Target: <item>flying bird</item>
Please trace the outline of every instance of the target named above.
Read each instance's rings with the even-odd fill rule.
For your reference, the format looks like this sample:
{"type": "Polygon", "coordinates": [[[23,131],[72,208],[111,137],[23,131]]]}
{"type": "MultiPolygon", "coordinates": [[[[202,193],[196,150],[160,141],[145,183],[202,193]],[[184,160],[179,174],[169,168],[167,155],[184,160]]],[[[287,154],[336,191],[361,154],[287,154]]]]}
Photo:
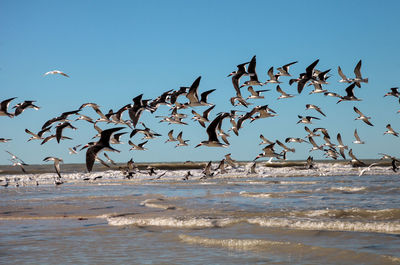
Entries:
{"type": "Polygon", "coordinates": [[[56,172],[59,177],[60,178],[61,178],[60,169],[60,162],[63,162],[63,159],[55,157],[47,157],[42,160],[44,161],[53,161],[54,163],[54,167],[56,172]]]}
{"type": "Polygon", "coordinates": [[[14,98],[11,98],[4,100],[0,103],[0,116],[7,116],[11,118],[14,117],[14,114],[8,112],[8,107],[11,101],[15,99],[17,97],[12,97],[14,98]]]}
{"type": "Polygon", "coordinates": [[[372,118],[370,117],[365,116],[360,110],[359,110],[354,106],[353,108],[356,113],[360,115],[359,117],[355,118],[355,120],[361,120],[367,124],[367,125],[372,126],[374,125],[368,120],[372,118]]]}
{"type": "Polygon", "coordinates": [[[394,131],[394,130],[389,123],[388,125],[387,123],[386,127],[388,130],[384,132],[384,136],[386,134],[391,134],[397,137],[399,136],[398,132],[394,131]]]}
{"type": "Polygon", "coordinates": [[[310,109],[314,109],[324,116],[326,116],[318,106],[311,104],[306,104],[306,110],[310,109]]]}
{"type": "Polygon", "coordinates": [[[110,146],[110,138],[112,134],[124,128],[125,127],[118,127],[114,128],[108,129],[102,131],[101,134],[100,138],[98,142],[89,147],[86,153],[86,166],[89,173],[92,169],[96,158],[98,153],[99,152],[104,149],[119,152],[119,151],[115,149],[110,146]]]}
{"type": "Polygon", "coordinates": [[[17,116],[21,114],[24,110],[28,108],[32,108],[36,110],[39,110],[40,108],[32,103],[36,102],[37,101],[28,100],[14,106],[13,108],[15,108],[15,112],[14,115],[17,116]]]}
{"type": "Polygon", "coordinates": [[[59,70],[51,70],[53,71],[49,71],[44,74],[44,76],[51,74],[53,75],[58,74],[62,75],[66,77],[68,77],[70,76],[65,73],[59,70]]]}
{"type": "Polygon", "coordinates": [[[276,69],[280,72],[278,74],[281,76],[292,76],[289,73],[289,67],[292,65],[297,63],[299,61],[294,61],[296,62],[292,62],[285,65],[281,67],[279,67],[276,69]]]}
{"type": "Polygon", "coordinates": [[[365,144],[365,142],[361,140],[357,132],[357,129],[355,129],[354,134],[354,136],[356,140],[352,142],[355,144],[365,144]]]}

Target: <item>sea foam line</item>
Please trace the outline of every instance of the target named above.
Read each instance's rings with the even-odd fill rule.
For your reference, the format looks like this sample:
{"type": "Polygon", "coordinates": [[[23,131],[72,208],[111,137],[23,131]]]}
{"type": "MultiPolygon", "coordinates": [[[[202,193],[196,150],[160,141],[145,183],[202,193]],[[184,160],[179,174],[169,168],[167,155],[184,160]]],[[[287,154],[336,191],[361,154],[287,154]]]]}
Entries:
{"type": "Polygon", "coordinates": [[[284,227],[293,229],[312,230],[321,230],[344,231],[367,232],[385,233],[396,234],[400,234],[400,222],[378,222],[342,221],[320,220],[299,219],[273,218],[257,217],[246,220],[251,224],[257,224],[261,226],[268,227],[284,227]]]}

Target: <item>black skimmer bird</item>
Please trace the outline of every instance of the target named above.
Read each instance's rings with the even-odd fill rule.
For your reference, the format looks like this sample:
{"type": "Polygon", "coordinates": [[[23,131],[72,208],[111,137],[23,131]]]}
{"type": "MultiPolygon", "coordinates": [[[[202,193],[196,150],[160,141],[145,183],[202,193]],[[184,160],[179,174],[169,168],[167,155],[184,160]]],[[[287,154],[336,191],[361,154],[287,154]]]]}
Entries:
{"type": "Polygon", "coordinates": [[[400,94],[398,90],[398,87],[389,88],[391,89],[391,91],[385,94],[384,97],[389,96],[393,96],[399,98],[400,94]]]}
{"type": "Polygon", "coordinates": [[[232,106],[236,106],[241,105],[247,108],[249,104],[250,105],[252,104],[248,102],[241,96],[243,95],[238,94],[234,97],[232,97],[231,96],[230,101],[232,105],[232,106]],[[235,102],[237,101],[238,103],[235,102]]]}
{"type": "Polygon", "coordinates": [[[299,138],[297,138],[289,137],[285,139],[285,142],[287,143],[291,142],[296,143],[308,142],[303,139],[299,138]]]}
{"type": "Polygon", "coordinates": [[[315,168],[313,160],[313,157],[311,156],[309,156],[306,161],[306,163],[305,168],[308,169],[313,169],[315,168]]]}
{"type": "Polygon", "coordinates": [[[254,161],[260,158],[265,157],[273,158],[277,158],[279,159],[284,158],[284,155],[276,153],[274,150],[274,147],[275,143],[273,143],[263,148],[263,153],[260,153],[254,160],[254,161]]]}
{"type": "Polygon", "coordinates": [[[370,117],[365,116],[362,112],[355,107],[353,107],[354,111],[361,116],[358,117],[354,119],[356,120],[360,120],[364,121],[367,125],[372,126],[374,125],[368,120],[372,118],[370,117]]]}
{"type": "Polygon", "coordinates": [[[344,158],[342,159],[346,159],[344,152],[345,148],[347,151],[348,147],[349,146],[344,145],[342,141],[341,135],[339,132],[337,135],[337,140],[339,144],[335,147],[339,148],[339,151],[341,155],[344,158]]]}
{"type": "Polygon", "coordinates": [[[134,127],[136,128],[136,126],[139,121],[141,115],[143,111],[144,110],[146,109],[146,105],[144,101],[142,98],[143,94],[140,94],[132,99],[132,101],[135,103],[128,109],[128,113],[134,127]]]}
{"type": "Polygon", "coordinates": [[[220,114],[213,120],[207,128],[206,131],[208,135],[208,140],[203,141],[201,142],[197,145],[194,147],[196,148],[203,145],[205,146],[214,147],[227,147],[227,145],[220,142],[218,139],[216,130],[219,123],[222,122],[223,116],[223,114],[220,114]]]}
{"type": "Polygon", "coordinates": [[[73,126],[68,122],[64,122],[59,124],[56,126],[56,139],[58,143],[59,143],[62,138],[62,133],[65,128],[70,128],[74,130],[78,129],[77,128],[73,126]]]}
{"type": "Polygon", "coordinates": [[[60,178],[61,178],[60,169],[60,163],[63,162],[63,159],[55,157],[47,157],[42,160],[47,162],[49,161],[53,161],[54,163],[54,167],[56,172],[59,177],[60,178]]]}
{"type": "Polygon", "coordinates": [[[306,104],[306,110],[313,109],[314,109],[324,116],[326,116],[318,106],[311,104],[306,104]]]}
{"type": "Polygon", "coordinates": [[[250,76],[250,80],[244,82],[240,87],[249,86],[257,86],[255,85],[261,86],[264,84],[258,80],[258,77],[256,71],[256,55],[254,55],[249,64],[248,67],[247,72],[248,70],[248,75],[250,76]]]}
{"type": "Polygon", "coordinates": [[[282,150],[283,153],[292,152],[293,152],[294,154],[295,150],[294,148],[290,148],[288,147],[278,140],[276,140],[276,143],[283,148],[283,152],[282,150]]]}
{"type": "Polygon", "coordinates": [[[193,110],[192,109],[192,114],[195,115],[192,119],[198,121],[201,126],[205,128],[205,122],[209,122],[208,116],[212,109],[213,110],[215,106],[216,105],[211,106],[211,107],[204,111],[202,115],[199,114],[193,110]]]}
{"type": "Polygon", "coordinates": [[[43,136],[44,133],[50,131],[51,127],[46,127],[48,128],[43,129],[36,134],[31,131],[27,129],[25,129],[25,132],[31,135],[33,135],[26,141],[37,140],[42,140],[44,139],[43,136]]]}
{"type": "Polygon", "coordinates": [[[12,108],[15,108],[15,112],[14,115],[17,116],[21,114],[24,110],[28,108],[32,108],[36,110],[39,110],[40,108],[32,103],[36,102],[37,101],[28,100],[21,103],[19,103],[12,108]]]}
{"type": "Polygon", "coordinates": [[[327,149],[322,150],[326,152],[323,154],[327,157],[331,157],[332,159],[337,160],[339,153],[332,147],[330,147],[327,149]]]}
{"type": "Polygon", "coordinates": [[[352,84],[348,86],[345,90],[347,94],[348,95],[342,96],[341,96],[337,103],[341,102],[342,101],[361,101],[361,99],[359,99],[354,95],[353,90],[355,86],[356,83],[352,83],[352,84]]]}
{"type": "Polygon", "coordinates": [[[49,75],[51,74],[53,75],[58,74],[62,75],[66,77],[68,77],[70,76],[65,73],[59,70],[53,70],[51,71],[46,72],[43,76],[49,75]]]}
{"type": "Polygon", "coordinates": [[[105,167],[107,168],[111,168],[111,166],[104,161],[104,160],[97,156],[95,159],[95,161],[97,161],[105,167]]]}
{"type": "Polygon", "coordinates": [[[292,65],[297,63],[299,61],[294,61],[296,62],[292,62],[285,65],[281,67],[279,67],[276,69],[280,72],[278,74],[281,76],[292,76],[289,73],[289,67],[292,65]]]}
{"type": "Polygon", "coordinates": [[[13,160],[11,159],[9,160],[13,163],[12,166],[16,167],[14,166],[19,166],[22,171],[22,172],[26,174],[27,173],[24,167],[24,163],[23,165],[20,161],[13,160]]]}
{"type": "Polygon", "coordinates": [[[311,116],[304,116],[298,115],[299,120],[300,119],[297,123],[297,124],[299,123],[310,124],[312,123],[312,119],[315,119],[320,120],[319,118],[311,116]]]}
{"type": "Polygon", "coordinates": [[[271,67],[268,71],[267,73],[270,78],[270,79],[265,82],[264,85],[268,84],[269,83],[283,83],[278,80],[280,76],[280,74],[279,73],[274,75],[273,71],[273,67],[271,67]]]}
{"type": "Polygon", "coordinates": [[[113,144],[123,144],[120,139],[122,135],[126,134],[128,132],[124,132],[120,133],[117,133],[113,134],[111,138],[110,139],[110,143],[113,144]]]}
{"type": "Polygon", "coordinates": [[[366,166],[366,164],[358,159],[359,158],[356,158],[352,151],[352,149],[350,149],[348,153],[351,158],[352,158],[351,162],[350,162],[353,167],[364,166],[366,166]]]}
{"type": "Polygon", "coordinates": [[[187,171],[185,175],[182,179],[183,180],[189,180],[189,177],[192,176],[193,176],[190,171],[187,171]]]}
{"type": "MultiPolygon", "coordinates": [[[[56,138],[56,135],[55,134],[45,137],[41,143],[41,145],[42,145],[55,138],[56,138]]],[[[72,140],[72,138],[65,136],[61,136],[60,140],[72,140]]]]}
{"type": "Polygon", "coordinates": [[[394,131],[394,130],[389,123],[388,125],[387,123],[386,127],[388,130],[384,132],[384,136],[386,134],[391,134],[397,137],[399,136],[398,132],[394,131]]]}
{"type": "Polygon", "coordinates": [[[82,120],[86,121],[90,123],[94,123],[94,121],[91,117],[84,115],[80,114],[76,120],[75,118],[75,121],[82,120]]]}
{"type": "Polygon", "coordinates": [[[6,143],[12,140],[13,139],[4,138],[0,138],[0,142],[2,143],[6,143]]]}
{"type": "Polygon", "coordinates": [[[251,85],[250,87],[249,85],[248,90],[251,94],[247,99],[262,99],[265,97],[260,94],[263,92],[270,91],[269,89],[261,90],[259,90],[255,91],[251,85]]]}
{"type": "Polygon", "coordinates": [[[309,152],[311,152],[317,150],[323,150],[322,144],[321,146],[318,146],[312,137],[308,137],[308,142],[313,146],[312,149],[309,150],[309,152]]]}
{"type": "Polygon", "coordinates": [[[162,135],[157,133],[153,131],[149,128],[142,122],[140,122],[144,129],[134,129],[130,134],[130,138],[132,138],[136,133],[140,133],[144,134],[143,140],[144,139],[152,139],[156,137],[157,136],[162,136],[162,135]]]}
{"type": "Polygon", "coordinates": [[[295,96],[292,94],[288,94],[281,89],[279,85],[277,85],[276,90],[278,92],[282,95],[277,98],[277,99],[290,98],[295,96]]]}
{"type": "Polygon", "coordinates": [[[170,99],[170,103],[172,104],[176,104],[178,98],[182,95],[186,95],[187,91],[190,88],[188,87],[180,87],[180,89],[178,90],[176,90],[170,93],[169,97],[170,99]]]}
{"type": "Polygon", "coordinates": [[[365,142],[361,140],[357,132],[357,129],[355,129],[354,134],[354,136],[356,140],[352,142],[355,144],[365,144],[365,142]]]}
{"type": "Polygon", "coordinates": [[[203,176],[199,179],[205,179],[213,176],[214,174],[214,172],[211,172],[212,168],[211,169],[212,163],[210,160],[205,167],[202,172],[203,176]]]}
{"type": "Polygon", "coordinates": [[[228,164],[233,168],[235,168],[238,166],[234,163],[238,161],[236,161],[231,158],[231,153],[225,155],[225,160],[227,163],[228,164]]]}
{"type": "Polygon", "coordinates": [[[187,142],[191,140],[183,140],[182,136],[183,132],[182,131],[178,134],[177,139],[178,143],[179,142],[175,147],[175,148],[181,146],[188,146],[187,142]]]}
{"type": "Polygon", "coordinates": [[[82,145],[80,144],[78,145],[77,145],[73,147],[68,148],[69,152],[69,154],[73,155],[71,154],[77,154],[78,152],[77,148],[78,148],[82,145]]]}
{"type": "Polygon", "coordinates": [[[104,153],[104,157],[108,160],[107,161],[113,165],[117,165],[117,163],[109,157],[107,153],[104,153]]]}
{"type": "Polygon", "coordinates": [[[306,68],[306,72],[299,75],[301,76],[297,79],[293,79],[289,80],[289,81],[290,86],[293,82],[297,82],[297,89],[299,94],[301,93],[307,82],[313,79],[315,79],[314,76],[314,70],[319,61],[319,59],[318,59],[315,61],[306,68]]]}
{"type": "Polygon", "coordinates": [[[257,162],[253,162],[253,163],[250,168],[249,173],[250,174],[257,174],[256,169],[257,162]]]}
{"type": "Polygon", "coordinates": [[[258,113],[258,115],[254,117],[251,117],[251,121],[249,122],[253,122],[255,120],[263,118],[267,118],[277,116],[276,112],[270,108],[269,109],[268,105],[269,104],[261,106],[257,106],[254,108],[254,112],[257,113],[258,113]]]}
{"type": "Polygon", "coordinates": [[[244,75],[248,75],[248,73],[246,69],[246,65],[250,63],[248,62],[245,63],[237,65],[237,70],[228,75],[229,76],[227,77],[232,76],[232,83],[237,95],[241,95],[239,84],[240,78],[244,75]]]}
{"type": "Polygon", "coordinates": [[[311,95],[312,94],[325,93],[329,92],[325,89],[323,89],[321,84],[317,83],[313,83],[312,85],[314,86],[314,90],[310,91],[309,95],[310,94],[311,95]]]}
{"type": "Polygon", "coordinates": [[[175,124],[184,125],[188,125],[187,123],[182,121],[183,118],[180,118],[172,116],[171,117],[169,116],[154,116],[157,118],[164,118],[158,122],[161,122],[159,123],[163,122],[167,122],[169,124],[175,124]]]}
{"type": "Polygon", "coordinates": [[[148,149],[144,148],[144,145],[149,141],[147,140],[137,145],[133,143],[133,142],[129,140],[128,144],[132,146],[130,149],[131,150],[135,150],[144,151],[148,149]]]}
{"type": "Polygon", "coordinates": [[[342,71],[339,65],[338,67],[338,73],[342,79],[340,80],[339,81],[339,82],[344,83],[352,83],[353,81],[347,78],[345,74],[342,71]]]}
{"type": "Polygon", "coordinates": [[[324,96],[336,97],[340,98],[343,97],[338,94],[333,92],[326,92],[325,91],[324,96]]]}
{"type": "Polygon", "coordinates": [[[359,87],[361,87],[360,82],[367,83],[368,83],[368,78],[363,78],[361,74],[361,68],[362,60],[360,60],[357,64],[355,68],[354,69],[355,77],[352,81],[359,87]]]}
{"type": "Polygon", "coordinates": [[[305,131],[309,134],[305,137],[309,138],[307,137],[316,137],[320,136],[320,134],[316,134],[316,132],[312,131],[306,126],[304,127],[305,131]]]}
{"type": "Polygon", "coordinates": [[[262,141],[259,145],[269,145],[275,143],[271,141],[266,138],[261,134],[259,135],[261,136],[259,136],[262,141]]]}
{"type": "Polygon", "coordinates": [[[377,153],[382,156],[380,159],[381,160],[387,159],[391,160],[396,159],[394,160],[399,160],[395,157],[387,154],[381,153],[377,153]]]}
{"type": "Polygon", "coordinates": [[[119,151],[115,149],[110,146],[110,139],[112,134],[124,128],[125,127],[118,127],[114,128],[108,129],[102,131],[99,141],[90,147],[88,149],[86,153],[86,166],[89,173],[92,169],[96,158],[98,153],[99,152],[104,149],[119,152],[119,151]]]}
{"type": "Polygon", "coordinates": [[[170,130],[168,133],[168,137],[169,137],[165,142],[165,143],[170,142],[178,141],[177,140],[177,139],[173,137],[173,130],[170,130]]]}
{"type": "Polygon", "coordinates": [[[228,171],[225,169],[225,159],[222,159],[219,164],[217,168],[215,169],[220,171],[219,172],[220,174],[224,174],[228,171]]]}
{"type": "Polygon", "coordinates": [[[64,122],[69,121],[68,118],[71,115],[77,115],[79,113],[80,109],[76,110],[75,110],[62,113],[60,116],[53,118],[47,121],[42,125],[42,129],[44,129],[52,125],[53,123],[58,122],[64,122]]]}
{"type": "Polygon", "coordinates": [[[394,159],[393,159],[391,163],[391,169],[395,172],[397,172],[399,168],[396,164],[396,161],[398,160],[394,159]]]}
{"type": "Polygon", "coordinates": [[[188,93],[186,94],[186,98],[190,101],[184,105],[186,105],[191,107],[200,106],[209,106],[214,104],[207,103],[207,99],[208,95],[214,91],[215,91],[215,89],[209,90],[202,93],[201,96],[200,100],[199,101],[198,92],[198,88],[200,83],[201,77],[200,75],[193,83],[189,89],[188,93]]]}
{"type": "Polygon", "coordinates": [[[335,148],[335,145],[330,142],[330,138],[325,136],[324,135],[323,139],[325,142],[324,146],[326,146],[330,148],[335,148]]]}
{"type": "Polygon", "coordinates": [[[20,162],[21,164],[26,166],[27,164],[20,158],[15,155],[9,151],[5,150],[5,152],[6,152],[11,156],[11,160],[13,161],[20,162]]]}
{"type": "Polygon", "coordinates": [[[319,131],[325,136],[325,137],[330,139],[330,136],[326,128],[322,128],[320,127],[318,128],[314,128],[313,131],[315,133],[319,131]]]}
{"type": "Polygon", "coordinates": [[[14,114],[8,112],[8,107],[11,101],[15,99],[17,97],[12,97],[14,98],[11,98],[4,100],[0,103],[0,116],[7,116],[11,118],[14,117],[14,114]]]}

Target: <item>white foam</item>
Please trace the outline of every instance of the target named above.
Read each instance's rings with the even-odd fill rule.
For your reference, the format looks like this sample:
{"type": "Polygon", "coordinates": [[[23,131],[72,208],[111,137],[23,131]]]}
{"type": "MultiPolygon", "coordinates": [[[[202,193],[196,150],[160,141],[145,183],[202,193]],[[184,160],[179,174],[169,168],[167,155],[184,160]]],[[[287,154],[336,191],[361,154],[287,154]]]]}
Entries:
{"type": "Polygon", "coordinates": [[[110,225],[119,226],[124,225],[147,226],[167,227],[184,228],[198,228],[221,227],[225,227],[233,224],[239,221],[231,218],[223,218],[219,219],[211,218],[201,218],[180,216],[176,217],[157,217],[151,218],[129,217],[108,217],[107,220],[110,225]]]}
{"type": "Polygon", "coordinates": [[[235,249],[243,249],[243,250],[256,248],[259,247],[270,247],[282,245],[290,245],[290,242],[284,242],[264,240],[252,239],[218,239],[208,238],[197,236],[193,236],[181,234],[180,233],[179,237],[183,242],[191,244],[198,244],[208,246],[213,246],[230,248],[235,249]]]}
{"type": "Polygon", "coordinates": [[[258,217],[256,218],[248,219],[249,223],[267,227],[283,227],[295,229],[312,230],[322,230],[345,231],[368,232],[386,233],[395,234],[400,234],[400,222],[369,222],[333,220],[320,220],[300,219],[270,218],[258,217]]]}
{"type": "Polygon", "coordinates": [[[340,186],[338,187],[332,187],[328,190],[332,191],[336,191],[343,192],[341,191],[348,192],[356,192],[363,191],[367,189],[366,187],[352,187],[340,186]]]}
{"type": "Polygon", "coordinates": [[[140,203],[140,205],[151,208],[157,208],[159,209],[172,210],[177,208],[174,205],[166,204],[164,200],[162,199],[148,199],[140,203]]]}

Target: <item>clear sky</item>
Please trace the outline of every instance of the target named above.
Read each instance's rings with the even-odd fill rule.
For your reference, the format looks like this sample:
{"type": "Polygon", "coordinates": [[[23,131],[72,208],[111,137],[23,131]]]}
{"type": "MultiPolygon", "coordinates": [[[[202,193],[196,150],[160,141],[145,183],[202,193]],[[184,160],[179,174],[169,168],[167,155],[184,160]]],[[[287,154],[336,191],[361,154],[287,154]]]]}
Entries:
{"type": "MultiPolygon", "coordinates": [[[[40,110],[29,109],[16,118],[0,117],[0,137],[13,139],[7,143],[0,143],[0,164],[10,164],[8,150],[32,164],[42,163],[44,156],[57,156],[63,158],[66,163],[85,163],[85,152],[69,156],[67,148],[79,144],[86,144],[96,132],[87,122],[79,121],[73,123],[79,130],[66,129],[64,135],[74,138],[57,144],[55,140],[43,145],[38,141],[27,142],[29,135],[24,132],[25,128],[37,133],[46,120],[79,107],[82,103],[96,102],[105,113],[110,109],[117,110],[142,92],[147,99],[155,98],[167,90],[191,85],[198,76],[202,76],[199,92],[216,89],[208,98],[216,107],[209,117],[214,118],[216,113],[233,109],[228,100],[235,94],[231,81],[227,76],[239,64],[248,61],[257,54],[257,72],[261,81],[267,80],[267,71],[271,66],[278,67],[293,61],[300,61],[289,69],[295,79],[315,59],[321,59],[316,68],[323,70],[332,69],[327,89],[343,95],[347,84],[339,83],[337,68],[339,64],[348,77],[354,77],[353,68],[362,58],[362,75],[369,78],[369,83],[355,89],[355,93],[362,101],[336,103],[337,99],[319,94],[307,95],[312,88],[305,88],[301,95],[297,94],[295,85],[289,86],[287,77],[283,77],[281,87],[286,92],[296,94],[294,98],[277,100],[276,85],[266,84],[265,99],[253,100],[254,106],[267,104],[278,113],[277,117],[258,120],[250,124],[247,120],[237,136],[231,133],[229,148],[193,147],[208,137],[204,128],[190,120],[191,110],[184,110],[189,116],[187,126],[167,125],[148,112],[143,113],[141,121],[163,136],[147,143],[148,151],[130,151],[128,144],[114,146],[122,153],[108,153],[115,161],[125,162],[132,157],[135,161],[157,161],[220,160],[228,152],[237,160],[253,160],[261,150],[259,133],[272,140],[278,139],[283,142],[286,137],[305,137],[304,125],[296,124],[298,114],[320,117],[310,128],[323,127],[327,128],[335,144],[337,133],[341,133],[343,140],[358,158],[377,158],[379,152],[399,156],[400,139],[391,135],[383,135],[389,122],[396,131],[400,131],[399,99],[383,96],[392,87],[399,86],[400,62],[398,20],[400,1],[241,1],[9,1],[1,0],[0,5],[0,100],[18,96],[9,107],[25,100],[35,100],[40,110]],[[176,134],[183,129],[183,139],[190,139],[189,146],[174,148],[174,143],[164,143],[171,128],[176,134]],[[357,115],[353,110],[354,105],[372,119],[373,128],[355,119],[357,115]],[[318,105],[328,116],[323,117],[313,110],[304,110],[307,103],[318,105]],[[64,71],[70,78],[58,75],[42,76],[46,72],[55,69],[64,71]],[[356,128],[366,145],[355,145],[353,133],[356,128]]],[[[296,148],[296,153],[288,153],[288,159],[307,159],[311,145],[291,143],[287,145],[296,148]]],[[[168,114],[168,106],[161,106],[155,115],[168,114]]],[[[86,109],[81,113],[98,118],[92,110],[86,109]]],[[[323,152],[311,152],[315,159],[323,158],[323,152]]],[[[134,136],[131,141],[140,143],[140,137],[134,136]]],[[[223,126],[227,131],[230,125],[227,119],[223,126]]],[[[206,107],[196,107],[196,112],[202,112],[206,107]]],[[[315,138],[318,144],[323,144],[323,139],[315,138]]],[[[121,140],[127,143],[129,138],[125,135],[121,140]]],[[[243,87],[243,94],[247,96],[249,92],[243,87]]],[[[103,129],[111,126],[100,124],[103,129]]]]}

